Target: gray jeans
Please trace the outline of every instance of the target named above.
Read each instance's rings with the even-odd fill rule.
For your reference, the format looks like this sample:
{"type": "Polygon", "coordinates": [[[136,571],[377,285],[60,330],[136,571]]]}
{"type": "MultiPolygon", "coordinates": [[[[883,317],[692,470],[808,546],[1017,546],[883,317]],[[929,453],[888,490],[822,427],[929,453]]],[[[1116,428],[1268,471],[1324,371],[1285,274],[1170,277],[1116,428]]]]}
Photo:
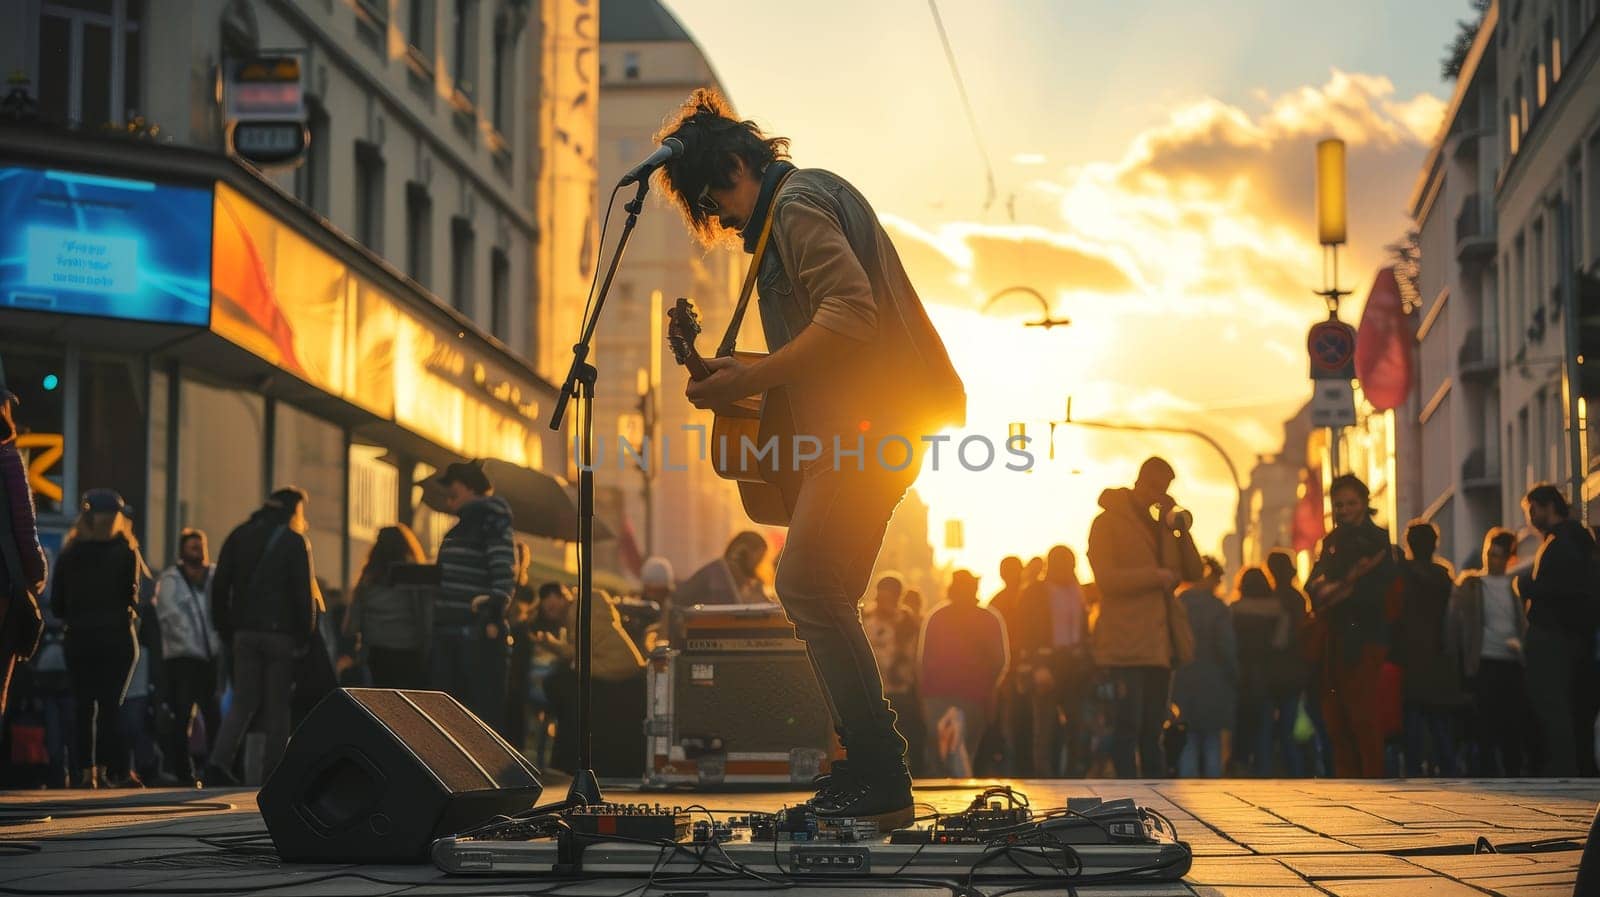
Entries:
{"type": "Polygon", "coordinates": [[[828,705],[831,717],[852,762],[864,767],[896,767],[904,761],[907,742],[895,728],[896,716],[885,699],[879,669],[863,628],[858,605],[867,588],[889,519],[915,475],[915,466],[897,473],[870,467],[863,473],[848,467],[842,470],[825,470],[808,475],[800,491],[774,581],[778,597],[807,653],[828,705]]]}
{"type": "Polygon", "coordinates": [[[291,721],[291,701],[297,654],[304,642],[282,633],[243,631],[235,634],[232,643],[233,696],[231,705],[217,736],[210,763],[230,772],[242,739],[256,715],[260,714],[266,739],[262,770],[263,778],[271,772],[281,757],[290,733],[291,721]]]}

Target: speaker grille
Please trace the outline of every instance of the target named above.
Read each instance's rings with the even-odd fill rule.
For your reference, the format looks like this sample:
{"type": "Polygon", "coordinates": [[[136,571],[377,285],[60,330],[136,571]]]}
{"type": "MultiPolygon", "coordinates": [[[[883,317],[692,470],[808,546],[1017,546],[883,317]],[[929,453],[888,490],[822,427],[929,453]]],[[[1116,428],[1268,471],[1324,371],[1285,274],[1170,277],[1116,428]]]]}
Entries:
{"type": "MultiPolygon", "coordinates": [[[[416,698],[427,693],[371,689],[350,689],[349,694],[367,709],[405,745],[423,761],[452,793],[487,789],[495,785],[464,750],[465,744],[458,746],[461,736],[459,721],[431,720],[428,715],[434,707],[412,705],[416,698]]],[[[482,728],[480,723],[471,722],[472,727],[482,728]]],[[[436,707],[438,702],[428,702],[436,707]]]]}
{"type": "Polygon", "coordinates": [[[452,732],[465,750],[492,777],[494,786],[499,788],[520,787],[539,784],[529,764],[493,731],[444,692],[405,692],[404,694],[443,727],[452,732]]]}
{"type": "Polygon", "coordinates": [[[729,752],[785,752],[796,747],[827,748],[833,730],[821,692],[805,655],[797,652],[699,653],[689,651],[677,657],[674,692],[675,727],[680,736],[720,736],[729,752]]]}

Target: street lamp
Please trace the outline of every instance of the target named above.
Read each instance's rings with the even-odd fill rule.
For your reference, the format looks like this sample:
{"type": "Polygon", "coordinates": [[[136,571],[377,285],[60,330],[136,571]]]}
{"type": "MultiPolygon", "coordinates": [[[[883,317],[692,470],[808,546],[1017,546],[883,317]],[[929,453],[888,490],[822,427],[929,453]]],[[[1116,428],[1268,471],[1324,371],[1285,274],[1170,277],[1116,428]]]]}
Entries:
{"type": "Polygon", "coordinates": [[[1071,425],[1104,430],[1134,432],[1147,432],[1190,436],[1201,440],[1213,449],[1224,463],[1236,488],[1236,493],[1242,495],[1243,484],[1236,466],[1221,444],[1208,434],[1200,430],[1186,427],[1147,425],[1101,421],[1073,420],[1071,412],[1071,398],[1069,396],[1065,420],[1050,422],[1051,434],[1050,453],[1054,457],[1054,430],[1057,425],[1071,425]]]}
{"type": "Polygon", "coordinates": [[[995,303],[999,299],[1011,293],[1018,292],[1030,295],[1038,301],[1042,310],[1042,318],[1037,321],[1027,321],[1024,326],[1048,329],[1058,326],[1066,326],[1072,324],[1069,318],[1055,318],[1051,316],[1050,304],[1046,297],[1037,290],[1031,287],[1018,285],[1003,288],[990,296],[982,307],[982,311],[987,312],[995,303]]]}

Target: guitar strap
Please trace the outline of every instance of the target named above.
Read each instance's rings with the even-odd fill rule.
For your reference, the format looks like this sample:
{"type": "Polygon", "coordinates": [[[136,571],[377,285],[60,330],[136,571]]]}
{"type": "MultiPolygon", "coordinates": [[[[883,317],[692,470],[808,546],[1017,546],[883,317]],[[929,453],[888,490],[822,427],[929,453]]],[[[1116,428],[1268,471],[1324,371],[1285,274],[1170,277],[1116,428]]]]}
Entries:
{"type": "Polygon", "coordinates": [[[794,173],[792,169],[783,175],[774,189],[751,262],[741,288],[741,293],[725,333],[716,351],[716,357],[727,357],[732,355],[747,307],[757,279],[775,217],[777,199],[787,180],[794,173]]]}

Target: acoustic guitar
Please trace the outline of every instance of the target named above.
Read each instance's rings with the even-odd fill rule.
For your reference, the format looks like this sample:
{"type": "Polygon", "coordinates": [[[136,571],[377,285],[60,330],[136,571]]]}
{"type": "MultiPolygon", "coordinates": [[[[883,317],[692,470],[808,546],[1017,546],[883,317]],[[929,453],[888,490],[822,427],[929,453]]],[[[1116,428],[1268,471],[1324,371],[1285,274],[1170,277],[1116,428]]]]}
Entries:
{"type": "MultiPolygon", "coordinates": [[[[802,479],[793,459],[795,426],[787,395],[780,387],[760,396],[751,396],[715,413],[707,454],[717,475],[737,483],[743,508],[753,522],[769,525],[788,526],[802,479]]],[[[686,368],[691,380],[703,379],[712,373],[694,345],[702,331],[698,312],[692,300],[680,297],[668,312],[667,340],[676,362],[686,368]]],[[[761,357],[758,353],[735,353],[735,357],[752,359],[761,357]]]]}

